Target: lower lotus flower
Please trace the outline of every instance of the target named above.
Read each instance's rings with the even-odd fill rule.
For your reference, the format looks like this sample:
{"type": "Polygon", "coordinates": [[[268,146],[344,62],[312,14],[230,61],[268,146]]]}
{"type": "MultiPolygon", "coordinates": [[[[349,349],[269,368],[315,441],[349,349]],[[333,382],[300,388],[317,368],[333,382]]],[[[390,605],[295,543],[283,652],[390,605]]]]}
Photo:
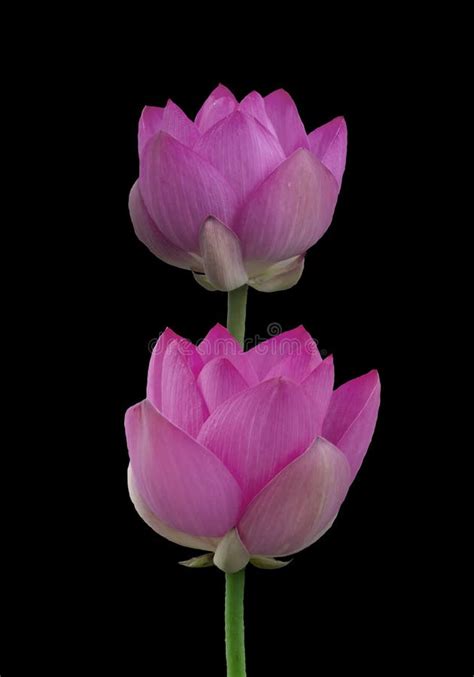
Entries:
{"type": "Polygon", "coordinates": [[[197,347],[167,329],[156,345],[150,363],[146,399],[127,410],[125,423],[130,460],[129,491],[138,513],[155,531],[177,544],[214,553],[201,559],[201,563],[211,561],[228,574],[240,570],[250,561],[261,566],[279,566],[272,558],[294,554],[318,540],[332,524],[365,455],[375,427],[380,398],[380,382],[376,370],[348,382],[333,391],[334,372],[332,356],[322,359],[311,336],[301,327],[274,337],[245,353],[225,328],[217,324],[197,347]]]}

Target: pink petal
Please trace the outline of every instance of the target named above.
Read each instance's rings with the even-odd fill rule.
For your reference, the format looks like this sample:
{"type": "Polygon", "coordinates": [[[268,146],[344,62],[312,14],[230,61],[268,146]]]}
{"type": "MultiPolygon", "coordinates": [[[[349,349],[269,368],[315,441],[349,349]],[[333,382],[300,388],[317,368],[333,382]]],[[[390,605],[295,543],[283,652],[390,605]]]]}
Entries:
{"type": "MultiPolygon", "coordinates": [[[[246,354],[260,380],[266,379],[271,371],[277,372],[280,364],[288,359],[295,360],[295,364],[299,360],[307,365],[307,375],[322,361],[316,343],[302,325],[294,329],[284,332],[261,343],[250,350],[246,354]]],[[[285,371],[286,367],[282,366],[280,370],[285,371]]]]}
{"type": "Polygon", "coordinates": [[[128,487],[131,500],[136,510],[145,523],[157,533],[167,539],[173,542],[186,547],[191,548],[209,551],[215,551],[219,541],[214,538],[201,538],[178,531],[168,526],[156,517],[139,493],[131,466],[129,465],[127,476],[128,482],[128,487]]]}
{"type": "Polygon", "coordinates": [[[241,352],[243,353],[228,356],[228,359],[239,372],[250,387],[257,385],[260,381],[252,363],[248,357],[248,352],[241,352]]]}
{"type": "Polygon", "coordinates": [[[296,106],[290,95],[282,89],[273,92],[265,97],[265,105],[266,111],[275,129],[284,151],[287,156],[291,155],[296,149],[301,148],[309,149],[309,145],[305,129],[300,117],[296,106]]]}
{"type": "Polygon", "coordinates": [[[315,427],[320,435],[322,431],[324,422],[333,392],[334,380],[334,370],[333,357],[329,356],[306,377],[301,384],[305,392],[313,403],[313,413],[315,420],[315,427]]]}
{"type": "Polygon", "coordinates": [[[169,134],[186,146],[192,147],[200,137],[200,133],[196,126],[176,104],[169,100],[163,112],[163,117],[161,130],[169,134]]]}
{"type": "Polygon", "coordinates": [[[220,324],[216,324],[198,346],[197,349],[204,363],[217,357],[226,357],[239,372],[248,385],[252,386],[257,384],[259,380],[253,366],[248,357],[248,353],[244,353],[239,343],[229,331],[220,324]]]}
{"type": "Polygon", "coordinates": [[[166,328],[164,332],[160,335],[158,340],[154,347],[150,361],[148,370],[147,385],[147,398],[157,409],[161,410],[161,396],[163,359],[167,348],[172,341],[185,341],[171,329],[166,328]]]}
{"type": "Polygon", "coordinates": [[[195,145],[194,150],[218,169],[234,188],[241,201],[277,167],[286,158],[277,139],[255,119],[239,111],[236,111],[210,128],[195,145]]]}
{"type": "Polygon", "coordinates": [[[166,349],[163,360],[161,386],[161,406],[160,411],[173,423],[195,438],[208,415],[208,409],[196,381],[196,377],[189,363],[189,358],[183,350],[181,341],[172,341],[166,349]]]}
{"type": "Polygon", "coordinates": [[[161,130],[163,117],[164,108],[160,107],[145,106],[141,114],[138,127],[138,148],[140,157],[147,142],[161,130]]]}
{"type": "Polygon", "coordinates": [[[325,439],[318,438],[305,452],[288,465],[275,477],[262,490],[254,499],[239,522],[238,529],[242,542],[251,554],[274,556],[283,556],[292,554],[301,550],[313,543],[323,534],[334,519],[346,495],[351,479],[349,464],[343,454],[325,439]]]}
{"type": "Polygon", "coordinates": [[[265,376],[265,379],[268,379],[280,376],[290,379],[297,383],[301,383],[302,380],[311,373],[311,364],[313,356],[312,348],[313,344],[313,340],[311,338],[311,347],[309,351],[304,344],[295,346],[295,350],[290,350],[289,354],[272,366],[265,376]]]}
{"type": "Polygon", "coordinates": [[[304,266],[304,255],[299,255],[288,259],[268,266],[264,272],[254,276],[250,279],[249,284],[252,288],[262,292],[271,292],[289,289],[297,284],[303,272],[304,266]]]}
{"type": "Polygon", "coordinates": [[[247,274],[243,264],[240,243],[238,237],[228,228],[214,217],[208,217],[202,226],[200,236],[200,250],[204,266],[204,271],[208,281],[217,289],[223,291],[231,291],[240,287],[248,282],[247,274]]]}
{"type": "Polygon", "coordinates": [[[241,241],[245,259],[270,261],[275,262],[303,253],[319,239],[330,225],[337,200],[338,190],[337,182],[327,168],[308,151],[299,149],[274,171],[253,193],[238,215],[235,229],[241,241]]]}
{"type": "Polygon", "coordinates": [[[214,452],[234,475],[242,489],[245,501],[249,501],[280,469],[305,450],[314,437],[314,429],[311,403],[301,388],[292,382],[277,378],[267,381],[236,395],[225,402],[212,413],[203,426],[198,437],[199,442],[214,452]]]}
{"type": "Polygon", "coordinates": [[[323,435],[344,452],[352,468],[353,476],[358,472],[371,440],[375,428],[380,400],[380,381],[376,370],[350,381],[339,387],[333,394],[324,424],[323,435]]]}
{"type": "Polygon", "coordinates": [[[131,190],[129,198],[129,207],[132,223],[136,234],[139,240],[156,256],[167,263],[180,268],[198,270],[202,269],[202,263],[194,256],[177,247],[168,240],[160,231],[150,216],[144,204],[137,180],[131,190]]]}
{"type": "Polygon", "coordinates": [[[244,98],[239,105],[239,110],[253,117],[257,120],[271,133],[277,138],[279,138],[274,127],[267,113],[265,106],[265,102],[262,96],[258,92],[253,91],[244,98]]]}
{"type": "Polygon", "coordinates": [[[217,357],[236,355],[242,353],[242,349],[236,338],[224,327],[220,324],[216,324],[196,348],[205,364],[210,360],[217,357]]]}
{"type": "Polygon", "coordinates": [[[202,393],[210,414],[220,405],[232,396],[248,388],[248,385],[240,373],[226,357],[220,357],[212,360],[206,364],[199,375],[197,383],[202,393]]]}
{"type": "Polygon", "coordinates": [[[152,404],[146,400],[127,410],[125,420],[126,434],[132,469],[139,494],[155,515],[167,525],[179,531],[195,536],[221,537],[234,526],[241,507],[241,492],[236,482],[224,465],[210,452],[170,422],[154,408],[152,404]]]}
{"type": "Polygon", "coordinates": [[[339,187],[341,184],[346,162],[347,142],[347,127],[343,117],[338,117],[313,131],[308,137],[311,151],[331,172],[336,179],[339,187]]]}
{"type": "Polygon", "coordinates": [[[164,132],[160,133],[148,142],[142,156],[140,168],[140,190],[145,204],[150,215],[165,236],[177,246],[187,251],[198,252],[200,227],[206,218],[211,214],[224,223],[231,223],[234,217],[237,201],[235,193],[223,176],[208,162],[164,132]]]}
{"type": "Polygon", "coordinates": [[[223,85],[218,85],[206,100],[196,116],[195,123],[200,131],[203,133],[222,119],[232,113],[237,107],[237,101],[231,91],[223,85]]]}

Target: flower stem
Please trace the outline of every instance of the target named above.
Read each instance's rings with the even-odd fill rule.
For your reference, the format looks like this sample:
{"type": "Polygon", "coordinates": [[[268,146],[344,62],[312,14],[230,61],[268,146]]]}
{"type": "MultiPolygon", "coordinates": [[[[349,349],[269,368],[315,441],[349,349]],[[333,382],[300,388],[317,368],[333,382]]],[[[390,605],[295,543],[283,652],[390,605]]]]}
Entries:
{"type": "MultiPolygon", "coordinates": [[[[227,673],[227,677],[245,677],[246,673],[245,664],[244,617],[244,594],[245,568],[235,574],[226,574],[225,613],[225,630],[227,673]]],[[[239,342],[244,347],[245,327],[248,286],[245,285],[228,293],[227,328],[239,342]]]]}
{"type": "Polygon", "coordinates": [[[243,347],[245,335],[246,305],[247,301],[248,286],[246,285],[229,292],[228,293],[227,327],[243,347]]]}
{"type": "Polygon", "coordinates": [[[245,677],[246,673],[245,662],[244,619],[244,594],[245,568],[235,574],[226,574],[225,617],[226,654],[227,666],[227,677],[245,677]]]}

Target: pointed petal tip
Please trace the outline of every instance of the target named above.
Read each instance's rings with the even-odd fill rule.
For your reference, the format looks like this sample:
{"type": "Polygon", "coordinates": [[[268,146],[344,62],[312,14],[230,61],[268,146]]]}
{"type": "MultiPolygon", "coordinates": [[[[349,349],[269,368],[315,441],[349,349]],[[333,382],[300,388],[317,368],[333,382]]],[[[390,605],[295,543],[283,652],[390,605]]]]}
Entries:
{"type": "Polygon", "coordinates": [[[292,99],[291,95],[288,92],[288,91],[281,87],[268,93],[265,97],[265,98],[276,95],[290,97],[288,98],[292,99]]]}
{"type": "Polygon", "coordinates": [[[344,116],[339,116],[317,128],[310,133],[308,137],[310,149],[315,158],[319,159],[333,175],[340,189],[345,168],[347,149],[347,125],[344,116]]]}
{"type": "Polygon", "coordinates": [[[344,383],[334,391],[323,426],[323,435],[339,448],[344,453],[352,468],[352,474],[354,478],[360,468],[371,441],[377,421],[380,402],[381,385],[378,371],[374,369],[367,373],[344,383]]]}
{"type": "Polygon", "coordinates": [[[232,91],[228,86],[221,82],[219,82],[217,86],[214,88],[213,93],[218,92],[224,94],[230,95],[235,98],[235,96],[232,91]]]}
{"type": "Polygon", "coordinates": [[[360,379],[368,380],[373,382],[374,386],[380,385],[380,376],[378,370],[374,368],[365,373],[358,377],[360,379]]]}
{"type": "Polygon", "coordinates": [[[219,322],[217,322],[212,328],[212,330],[218,331],[216,330],[222,331],[229,335],[230,336],[232,336],[228,330],[224,325],[219,322]]]}

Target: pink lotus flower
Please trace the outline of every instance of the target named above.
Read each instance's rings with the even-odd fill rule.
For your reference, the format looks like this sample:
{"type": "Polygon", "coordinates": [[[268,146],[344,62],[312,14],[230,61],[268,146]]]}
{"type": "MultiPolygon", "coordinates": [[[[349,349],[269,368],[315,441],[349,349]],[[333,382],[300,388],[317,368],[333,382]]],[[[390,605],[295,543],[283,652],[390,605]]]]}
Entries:
{"type": "Polygon", "coordinates": [[[256,92],[251,92],[239,103],[226,87],[219,85],[206,100],[193,122],[170,100],[165,107],[145,107],[140,120],[138,138],[140,162],[139,178],[131,190],[129,206],[136,235],[157,257],[175,266],[193,271],[197,280],[206,288],[230,291],[247,283],[262,291],[273,291],[294,286],[302,274],[305,251],[319,240],[331,223],[345,166],[347,131],[344,118],[338,117],[307,135],[293,99],[284,90],[278,90],[263,98],[256,92]]]}
{"type": "Polygon", "coordinates": [[[303,327],[279,335],[246,352],[222,326],[216,325],[197,348],[167,328],[154,349],[149,369],[146,399],[127,410],[125,423],[130,460],[129,481],[130,496],[140,516],[159,534],[180,545],[214,552],[214,563],[229,574],[244,567],[250,559],[271,566],[268,558],[293,554],[316,542],[331,525],[364,458],[375,427],[380,397],[380,383],[376,370],[350,381],[333,391],[334,370],[332,356],[322,360],[315,343],[303,327]]]}

